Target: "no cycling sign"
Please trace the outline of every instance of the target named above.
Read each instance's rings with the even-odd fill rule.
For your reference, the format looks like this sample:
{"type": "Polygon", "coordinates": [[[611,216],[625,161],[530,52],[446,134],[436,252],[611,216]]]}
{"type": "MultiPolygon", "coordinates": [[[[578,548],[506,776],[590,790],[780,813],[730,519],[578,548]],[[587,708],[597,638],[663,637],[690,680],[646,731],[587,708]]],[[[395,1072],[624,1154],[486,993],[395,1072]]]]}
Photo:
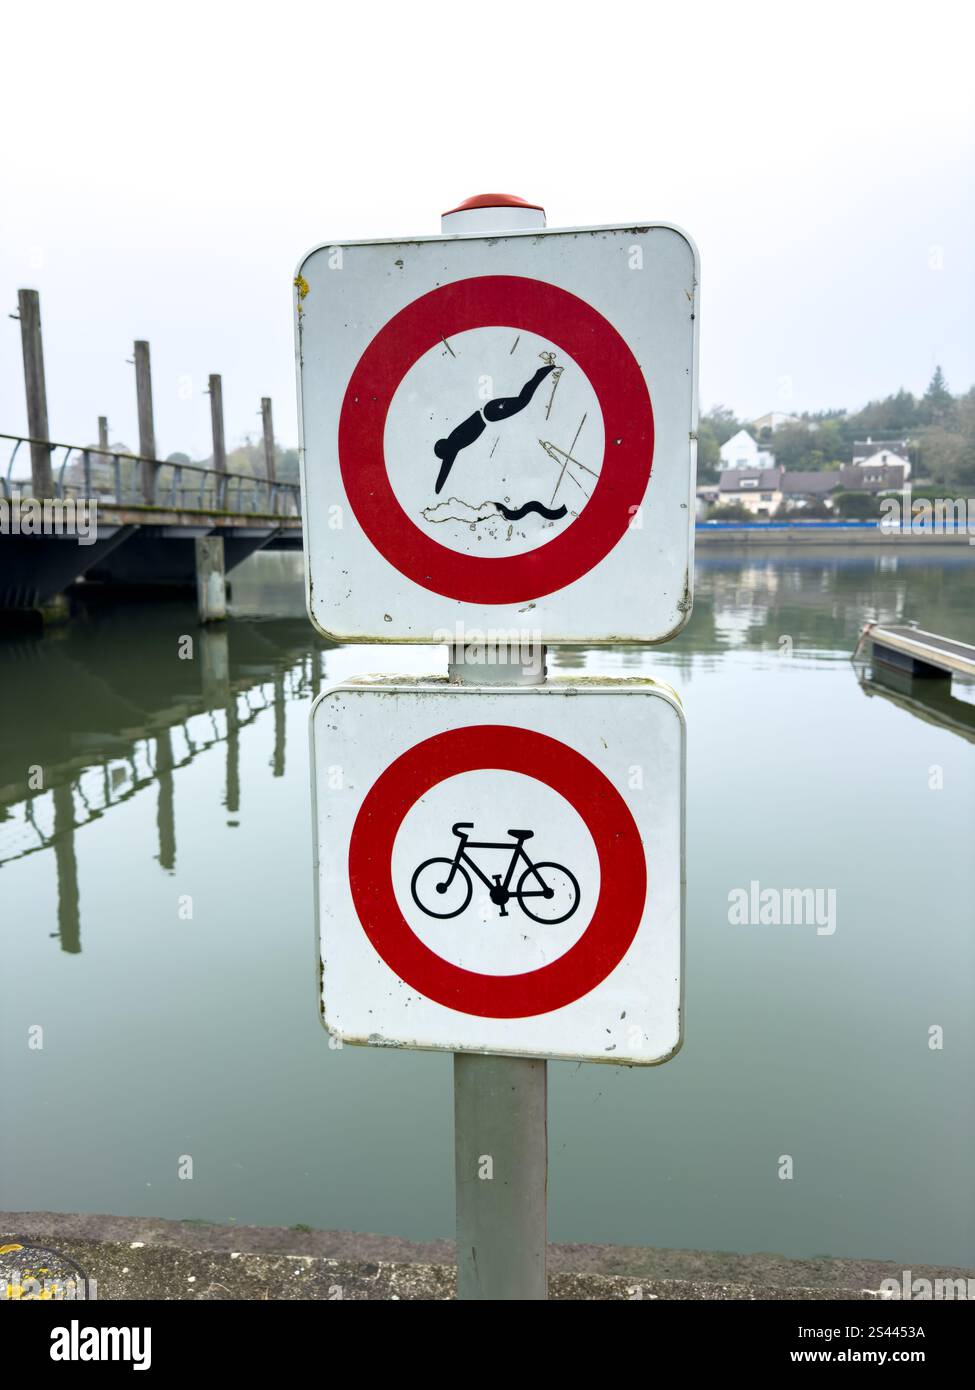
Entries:
{"type": "Polygon", "coordinates": [[[682,931],[684,722],[679,703],[670,688],[647,681],[581,688],[570,681],[507,691],[417,682],[359,682],[333,688],[316,703],[312,718],[323,1016],[332,1035],[350,1042],[643,1064],[665,1061],[679,1047],[682,931]]]}
{"type": "Polygon", "coordinates": [[[321,247],[304,259],[295,281],[309,613],[319,629],[338,640],[443,641],[458,623],[522,631],[543,642],[663,641],[678,632],[690,612],[694,497],[698,274],[695,249],[681,231],[663,225],[366,242],[321,247]]]}

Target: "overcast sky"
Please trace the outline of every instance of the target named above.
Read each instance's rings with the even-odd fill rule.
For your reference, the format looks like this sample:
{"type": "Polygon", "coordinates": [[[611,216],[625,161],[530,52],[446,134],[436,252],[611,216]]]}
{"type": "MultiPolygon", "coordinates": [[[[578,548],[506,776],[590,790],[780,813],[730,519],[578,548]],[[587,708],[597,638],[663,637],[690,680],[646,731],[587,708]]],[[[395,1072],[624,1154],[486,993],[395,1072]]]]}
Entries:
{"type": "MultiPolygon", "coordinates": [[[[272,395],[279,439],[297,442],[290,283],[301,253],[319,241],[439,232],[439,213],[474,192],[508,190],[545,204],[550,226],[651,219],[677,222],[696,238],[702,257],[702,404],[727,403],[743,414],[857,405],[902,386],[920,392],[939,361],[955,391],[975,383],[972,4],[942,2],[721,4],[464,2],[347,4],[134,2],[66,4],[37,0],[3,16],[0,306],[14,311],[18,286],[40,289],[52,437],[74,443],[94,439],[98,414],[109,415],[113,439],[137,444],[132,339],[151,341],[158,451],[210,452],[207,373],[222,372],[228,443],[257,431],[260,396],[272,395]]],[[[18,324],[1,316],[0,433],[26,431],[18,324]]]]}

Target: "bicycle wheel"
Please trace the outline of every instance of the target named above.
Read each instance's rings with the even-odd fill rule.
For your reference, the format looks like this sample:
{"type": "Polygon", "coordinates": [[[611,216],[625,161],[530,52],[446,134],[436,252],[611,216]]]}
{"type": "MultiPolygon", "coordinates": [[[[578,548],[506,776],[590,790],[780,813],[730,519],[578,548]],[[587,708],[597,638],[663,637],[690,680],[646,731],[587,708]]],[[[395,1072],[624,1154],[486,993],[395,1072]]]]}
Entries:
{"type": "Polygon", "coordinates": [[[442,857],[431,859],[420,864],[414,873],[411,882],[411,894],[416,905],[426,914],[435,918],[444,919],[456,917],[469,905],[472,895],[472,883],[469,875],[463,866],[457,866],[448,889],[447,883],[454,865],[454,859],[442,857]]]}
{"type": "Polygon", "coordinates": [[[519,880],[516,892],[522,910],[533,920],[544,925],[555,925],[565,921],[576,911],[580,900],[580,888],[573,874],[562,865],[551,862],[542,862],[526,869],[519,880]],[[542,884],[548,892],[548,897],[543,893],[542,884]]]}

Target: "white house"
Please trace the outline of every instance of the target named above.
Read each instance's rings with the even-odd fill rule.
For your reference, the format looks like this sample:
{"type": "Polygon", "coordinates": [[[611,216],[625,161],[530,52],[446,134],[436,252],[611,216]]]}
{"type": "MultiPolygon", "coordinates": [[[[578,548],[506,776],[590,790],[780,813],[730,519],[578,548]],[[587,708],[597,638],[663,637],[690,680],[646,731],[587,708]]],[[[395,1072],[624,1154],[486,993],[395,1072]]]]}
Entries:
{"type": "Polygon", "coordinates": [[[741,429],[720,448],[720,454],[722,470],[742,469],[757,470],[771,469],[775,466],[774,454],[767,450],[761,449],[755,440],[747,430],[741,429]]]}
{"type": "Polygon", "coordinates": [[[861,441],[854,444],[852,461],[854,466],[878,470],[892,465],[903,467],[903,478],[910,478],[911,468],[909,460],[909,440],[883,440],[873,441],[869,436],[866,441],[861,441]]]}
{"type": "Polygon", "coordinates": [[[784,470],[772,467],[753,470],[735,468],[722,473],[719,482],[718,506],[738,504],[757,516],[770,516],[782,502],[782,480],[785,475],[784,470]]]}

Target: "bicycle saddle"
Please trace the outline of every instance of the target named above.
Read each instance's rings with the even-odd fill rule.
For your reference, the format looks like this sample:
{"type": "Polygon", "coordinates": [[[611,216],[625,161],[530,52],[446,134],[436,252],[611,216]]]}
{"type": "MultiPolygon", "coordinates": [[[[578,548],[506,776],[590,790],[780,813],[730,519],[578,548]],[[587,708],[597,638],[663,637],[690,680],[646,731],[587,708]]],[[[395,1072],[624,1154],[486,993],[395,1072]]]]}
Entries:
{"type": "Polygon", "coordinates": [[[523,841],[533,837],[534,832],[531,830],[508,829],[507,833],[515,840],[523,841]]]}

